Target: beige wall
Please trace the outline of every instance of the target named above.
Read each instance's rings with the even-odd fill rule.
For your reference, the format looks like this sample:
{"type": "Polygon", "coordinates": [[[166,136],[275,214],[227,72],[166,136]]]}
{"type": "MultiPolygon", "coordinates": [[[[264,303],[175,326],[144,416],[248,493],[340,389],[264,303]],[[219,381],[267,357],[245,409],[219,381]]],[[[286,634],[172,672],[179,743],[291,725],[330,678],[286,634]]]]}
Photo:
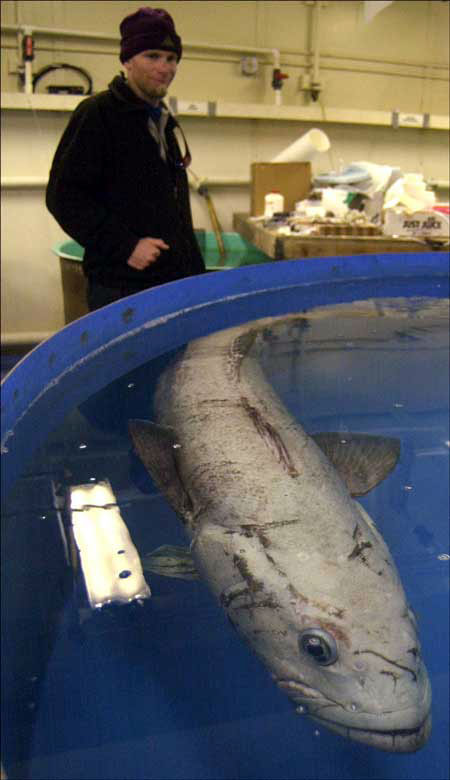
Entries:
{"type": "MultiPolygon", "coordinates": [[[[360,110],[363,123],[372,112],[398,111],[448,116],[448,3],[396,0],[369,24],[364,23],[363,2],[321,2],[320,41],[320,78],[323,88],[317,105],[325,121],[330,109],[360,110]]],[[[259,75],[245,78],[240,71],[240,52],[197,48],[194,43],[240,46],[251,56],[251,47],[281,50],[282,69],[289,74],[282,91],[283,105],[308,111],[313,105],[299,88],[301,75],[309,72],[313,4],[295,1],[259,2],[174,2],[162,4],[174,17],[186,47],[171,94],[181,100],[211,100],[273,107],[275,94],[271,88],[271,52],[258,54],[259,75]]],[[[42,183],[32,188],[2,189],[2,334],[54,331],[64,324],[58,262],[49,249],[65,236],[45,209],[43,188],[56,144],[68,119],[68,112],[2,109],[2,180],[35,177],[42,183]]],[[[181,120],[191,146],[194,172],[212,179],[248,179],[250,162],[268,159],[312,126],[321,126],[331,139],[331,151],[314,162],[315,173],[360,159],[400,166],[405,171],[420,171],[429,179],[448,179],[448,134],[444,131],[324,122],[205,118],[185,116],[181,120]]],[[[117,36],[120,19],[143,4],[132,2],[19,2],[2,1],[2,25],[31,24],[35,26],[96,32],[117,36]]],[[[37,36],[34,71],[52,62],[67,62],[84,67],[93,75],[95,92],[101,90],[119,70],[118,40],[37,36]]],[[[210,188],[225,231],[231,229],[232,213],[249,209],[248,187],[241,185],[210,188]]],[[[2,92],[18,91],[17,76],[11,74],[18,66],[16,34],[2,31],[2,92]]],[[[210,229],[205,202],[195,193],[191,194],[195,226],[210,229]]],[[[42,93],[50,82],[81,83],[74,74],[59,72],[40,83],[37,90],[42,93]]]]}

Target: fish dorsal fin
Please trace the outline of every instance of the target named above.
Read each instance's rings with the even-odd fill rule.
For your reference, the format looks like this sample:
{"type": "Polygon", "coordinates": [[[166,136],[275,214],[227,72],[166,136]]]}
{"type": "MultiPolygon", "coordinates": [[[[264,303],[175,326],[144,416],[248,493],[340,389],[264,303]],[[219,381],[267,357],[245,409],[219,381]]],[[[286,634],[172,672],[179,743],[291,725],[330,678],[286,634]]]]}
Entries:
{"type": "Polygon", "coordinates": [[[319,433],[311,436],[330,461],[347,487],[352,496],[361,496],[367,493],[387,477],[396,465],[400,454],[400,443],[398,439],[363,434],[337,433],[319,433]]]}
{"type": "Polygon", "coordinates": [[[177,442],[176,436],[173,429],[143,420],[129,420],[129,430],[136,452],[159,489],[167,499],[174,510],[184,518],[192,511],[192,502],[182,482],[177,465],[177,451],[180,446],[177,442]]]}

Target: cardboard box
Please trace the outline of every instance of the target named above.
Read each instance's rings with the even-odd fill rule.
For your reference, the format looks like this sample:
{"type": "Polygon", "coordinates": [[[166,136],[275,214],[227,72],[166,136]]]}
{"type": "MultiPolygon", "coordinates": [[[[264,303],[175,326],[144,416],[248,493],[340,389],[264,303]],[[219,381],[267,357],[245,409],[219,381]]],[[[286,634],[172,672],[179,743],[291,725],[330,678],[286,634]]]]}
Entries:
{"type": "Polygon", "coordinates": [[[387,209],[384,213],[383,233],[390,236],[437,237],[449,237],[449,216],[441,211],[433,209],[425,211],[414,212],[413,214],[400,213],[392,209],[387,209]]]}
{"type": "Polygon", "coordinates": [[[311,188],[311,164],[307,162],[274,163],[268,162],[251,163],[251,216],[260,216],[264,215],[264,199],[266,194],[274,190],[279,191],[284,197],[284,211],[293,211],[297,201],[307,198],[311,188]]]}

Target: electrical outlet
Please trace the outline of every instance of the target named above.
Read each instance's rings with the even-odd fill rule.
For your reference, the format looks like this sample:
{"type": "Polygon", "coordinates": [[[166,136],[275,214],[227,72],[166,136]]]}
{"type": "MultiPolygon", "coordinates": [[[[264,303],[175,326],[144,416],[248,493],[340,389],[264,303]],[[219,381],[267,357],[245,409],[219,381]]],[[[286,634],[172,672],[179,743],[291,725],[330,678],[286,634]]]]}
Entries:
{"type": "Polygon", "coordinates": [[[256,57],[252,56],[246,56],[241,58],[241,73],[246,76],[252,76],[257,75],[258,71],[258,61],[256,57]]]}

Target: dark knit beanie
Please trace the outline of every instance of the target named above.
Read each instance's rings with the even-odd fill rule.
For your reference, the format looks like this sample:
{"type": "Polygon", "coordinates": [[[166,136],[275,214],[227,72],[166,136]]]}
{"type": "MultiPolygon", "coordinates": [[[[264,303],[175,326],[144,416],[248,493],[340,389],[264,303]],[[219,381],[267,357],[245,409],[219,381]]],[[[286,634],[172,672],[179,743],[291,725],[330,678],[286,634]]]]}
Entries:
{"type": "Polygon", "coordinates": [[[180,61],[182,54],[182,47],[181,38],[177,35],[172,17],[164,9],[155,9],[148,7],[143,7],[134,13],[124,18],[120,25],[121,40],[120,59],[122,63],[143,51],[153,49],[174,51],[180,61]]]}

